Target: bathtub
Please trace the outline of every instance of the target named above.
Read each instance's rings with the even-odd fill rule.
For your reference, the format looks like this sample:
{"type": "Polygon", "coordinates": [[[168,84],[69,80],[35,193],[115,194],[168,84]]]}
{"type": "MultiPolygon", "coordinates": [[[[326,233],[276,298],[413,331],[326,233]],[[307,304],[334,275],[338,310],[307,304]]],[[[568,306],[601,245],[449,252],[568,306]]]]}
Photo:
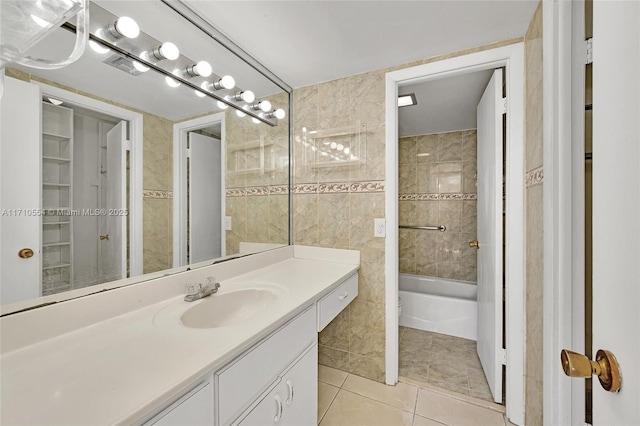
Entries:
{"type": "Polygon", "coordinates": [[[477,287],[475,282],[455,281],[446,279],[406,274],[399,274],[399,294],[401,310],[399,325],[473,340],[477,340],[477,287]]]}

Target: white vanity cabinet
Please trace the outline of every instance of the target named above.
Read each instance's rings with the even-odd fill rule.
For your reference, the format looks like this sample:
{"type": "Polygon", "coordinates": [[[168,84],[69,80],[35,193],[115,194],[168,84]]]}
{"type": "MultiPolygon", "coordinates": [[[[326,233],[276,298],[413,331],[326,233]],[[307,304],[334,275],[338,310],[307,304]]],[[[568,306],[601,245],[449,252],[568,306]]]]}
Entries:
{"type": "Polygon", "coordinates": [[[214,375],[216,425],[245,424],[245,417],[250,424],[272,424],[275,417],[279,423],[280,417],[274,413],[274,409],[290,418],[301,412],[313,414],[311,424],[315,424],[317,408],[317,390],[308,390],[317,386],[317,353],[316,308],[315,304],[275,332],[214,375]],[[295,407],[288,395],[294,393],[295,407]],[[275,407],[278,398],[282,403],[279,407],[275,407]]]}
{"type": "Polygon", "coordinates": [[[246,426],[264,426],[271,425],[294,426],[315,426],[317,422],[317,380],[312,380],[312,372],[317,370],[317,344],[313,344],[300,359],[295,362],[291,368],[278,377],[276,386],[262,398],[254,408],[250,409],[246,416],[241,419],[239,425],[246,426]]]}

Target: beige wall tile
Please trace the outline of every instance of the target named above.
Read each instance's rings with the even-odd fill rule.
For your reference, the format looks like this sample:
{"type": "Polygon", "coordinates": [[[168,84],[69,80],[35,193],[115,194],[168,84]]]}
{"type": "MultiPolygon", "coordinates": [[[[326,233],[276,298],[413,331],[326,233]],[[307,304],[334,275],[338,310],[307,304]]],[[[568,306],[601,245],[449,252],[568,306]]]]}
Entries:
{"type": "Polygon", "coordinates": [[[417,148],[416,141],[416,137],[409,137],[405,138],[400,138],[398,141],[398,157],[400,168],[406,165],[415,165],[417,162],[416,150],[417,148]]]}
{"type": "Polygon", "coordinates": [[[293,234],[294,244],[309,245],[313,246],[318,245],[318,194],[293,194],[293,234]]]}
{"type": "Polygon", "coordinates": [[[345,193],[343,194],[324,194],[318,197],[318,236],[320,246],[325,247],[349,249],[349,234],[350,230],[349,211],[349,195],[345,193]]]}
{"type": "Polygon", "coordinates": [[[416,137],[417,146],[416,150],[417,160],[418,163],[435,163],[439,161],[438,152],[438,143],[439,137],[436,133],[432,135],[425,135],[416,137]]]}
{"type": "Polygon", "coordinates": [[[348,371],[353,374],[376,381],[383,383],[385,379],[385,370],[384,359],[367,357],[353,353],[350,353],[350,367],[348,371]]]}
{"type": "Polygon", "coordinates": [[[438,162],[457,161],[462,161],[462,132],[452,132],[450,133],[443,133],[439,134],[438,145],[438,162]]]}
{"type": "Polygon", "coordinates": [[[344,371],[350,371],[350,357],[349,352],[337,349],[322,345],[319,345],[318,351],[318,359],[319,364],[337,369],[344,371]]]}
{"type": "Polygon", "coordinates": [[[350,345],[349,346],[350,334],[350,320],[349,309],[345,309],[340,313],[319,333],[319,344],[344,351],[349,351],[350,345]]]}
{"type": "Polygon", "coordinates": [[[166,269],[172,266],[172,203],[172,199],[155,199],[145,198],[143,201],[143,206],[145,217],[143,223],[143,241],[148,242],[154,242],[144,244],[143,251],[144,273],[148,273],[166,269]]]}

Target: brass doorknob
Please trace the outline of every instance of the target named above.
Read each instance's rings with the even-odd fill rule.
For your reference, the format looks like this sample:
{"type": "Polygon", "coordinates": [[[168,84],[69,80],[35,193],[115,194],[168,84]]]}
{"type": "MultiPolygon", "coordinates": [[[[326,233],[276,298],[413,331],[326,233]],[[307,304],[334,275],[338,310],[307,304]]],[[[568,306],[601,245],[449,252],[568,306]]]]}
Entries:
{"type": "Polygon", "coordinates": [[[469,242],[469,247],[474,248],[474,247],[478,249],[480,248],[480,244],[478,240],[469,242]]]}
{"type": "Polygon", "coordinates": [[[621,373],[619,364],[611,351],[599,349],[596,354],[596,361],[592,361],[584,355],[565,349],[561,351],[561,361],[563,370],[566,375],[571,377],[588,378],[593,375],[597,376],[603,388],[608,391],[613,392],[618,392],[621,387],[621,373]]]}
{"type": "Polygon", "coordinates": [[[109,234],[105,234],[107,235],[100,235],[99,238],[101,240],[109,240],[109,234]]]}
{"type": "Polygon", "coordinates": [[[26,259],[31,258],[34,254],[33,250],[29,248],[24,248],[20,250],[19,249],[18,256],[21,258],[26,259]]]}

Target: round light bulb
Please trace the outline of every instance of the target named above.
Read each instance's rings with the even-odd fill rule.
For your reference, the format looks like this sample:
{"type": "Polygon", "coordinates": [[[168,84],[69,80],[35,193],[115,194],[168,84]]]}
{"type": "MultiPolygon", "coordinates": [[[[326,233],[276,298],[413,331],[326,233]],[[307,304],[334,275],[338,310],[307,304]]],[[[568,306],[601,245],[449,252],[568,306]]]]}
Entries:
{"type": "Polygon", "coordinates": [[[209,77],[212,73],[212,68],[210,64],[206,61],[199,61],[194,67],[193,69],[197,75],[204,77],[209,77]]]}
{"type": "Polygon", "coordinates": [[[123,36],[130,38],[135,38],[139,35],[140,31],[139,27],[135,20],[129,17],[125,16],[120,18],[115,22],[114,26],[117,32],[123,36]]]}
{"type": "Polygon", "coordinates": [[[345,147],[341,144],[337,144],[337,145],[336,149],[340,151],[342,151],[344,148],[345,147]]]}
{"type": "Polygon", "coordinates": [[[271,109],[271,105],[270,101],[266,100],[262,101],[260,101],[258,105],[259,105],[259,109],[264,112],[269,112],[271,109]]]}
{"type": "Polygon", "coordinates": [[[228,75],[224,75],[219,81],[221,86],[225,89],[231,89],[236,86],[235,85],[235,80],[232,76],[228,75]]]}
{"type": "Polygon", "coordinates": [[[280,108],[274,111],[273,114],[277,119],[281,119],[285,118],[286,114],[284,110],[280,108]]]}
{"type": "Polygon", "coordinates": [[[158,50],[161,56],[166,59],[171,60],[176,60],[180,55],[178,47],[174,43],[170,42],[165,42],[161,44],[158,50]]]}
{"type": "Polygon", "coordinates": [[[236,110],[236,115],[239,117],[245,117],[246,115],[245,113],[239,110],[236,110]]]}
{"type": "Polygon", "coordinates": [[[259,120],[254,117],[252,117],[252,122],[256,124],[259,124],[260,122],[260,120],[259,120]]]}
{"type": "Polygon", "coordinates": [[[93,40],[89,40],[89,45],[91,49],[95,52],[99,54],[104,54],[109,53],[110,49],[105,47],[98,43],[93,40]]]}
{"type": "Polygon", "coordinates": [[[144,73],[145,72],[149,71],[150,68],[137,61],[134,60],[133,63],[134,68],[139,71],[144,73]]]}
{"type": "Polygon", "coordinates": [[[252,91],[248,90],[243,92],[242,91],[241,98],[244,102],[251,103],[255,101],[255,95],[252,91]]]}
{"type": "Polygon", "coordinates": [[[349,147],[345,147],[343,152],[346,154],[349,154],[350,153],[350,149],[349,147]]]}
{"type": "MultiPolygon", "coordinates": [[[[228,108],[228,105],[220,101],[217,101],[216,103],[218,108],[222,110],[224,110],[228,108]]],[[[238,112],[237,110],[236,112],[238,112]]]]}
{"type": "Polygon", "coordinates": [[[330,146],[332,149],[336,149],[337,147],[337,143],[335,142],[331,142],[330,146]]]}
{"type": "MultiPolygon", "coordinates": [[[[181,83],[170,77],[165,77],[165,80],[166,84],[173,88],[175,88],[179,87],[181,83]]],[[[178,70],[174,70],[172,74],[176,75],[177,76],[179,72],[178,70]]]]}

